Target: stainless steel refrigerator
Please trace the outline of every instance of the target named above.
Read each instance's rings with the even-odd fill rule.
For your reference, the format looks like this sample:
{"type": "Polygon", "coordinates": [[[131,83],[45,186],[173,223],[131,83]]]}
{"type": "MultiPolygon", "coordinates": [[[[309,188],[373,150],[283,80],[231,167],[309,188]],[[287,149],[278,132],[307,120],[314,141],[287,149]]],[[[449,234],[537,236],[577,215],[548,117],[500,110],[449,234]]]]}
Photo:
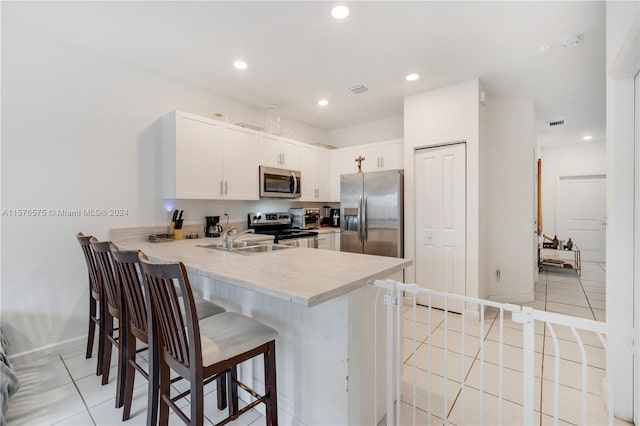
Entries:
{"type": "Polygon", "coordinates": [[[403,170],[390,170],[385,171],[342,175],[340,188],[341,232],[340,239],[341,251],[396,257],[403,257],[403,170]]]}

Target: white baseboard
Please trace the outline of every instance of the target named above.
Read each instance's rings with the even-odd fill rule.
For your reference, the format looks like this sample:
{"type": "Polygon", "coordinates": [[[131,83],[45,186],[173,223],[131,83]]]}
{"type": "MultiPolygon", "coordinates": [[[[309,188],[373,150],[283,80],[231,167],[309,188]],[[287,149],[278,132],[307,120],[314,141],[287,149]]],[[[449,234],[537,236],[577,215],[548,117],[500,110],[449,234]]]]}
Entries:
{"type": "Polygon", "coordinates": [[[83,349],[86,348],[86,336],[80,336],[75,338],[47,345],[27,351],[9,355],[9,358],[14,365],[18,366],[30,363],[54,354],[59,354],[79,349],[83,349]]]}

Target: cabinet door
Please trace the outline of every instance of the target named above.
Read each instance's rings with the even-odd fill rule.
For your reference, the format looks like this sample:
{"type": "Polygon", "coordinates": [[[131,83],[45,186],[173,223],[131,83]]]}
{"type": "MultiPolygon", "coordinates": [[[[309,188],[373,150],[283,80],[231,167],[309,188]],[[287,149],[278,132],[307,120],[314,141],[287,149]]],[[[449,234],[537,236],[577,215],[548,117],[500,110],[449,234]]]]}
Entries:
{"type": "Polygon", "coordinates": [[[224,198],[228,199],[243,200],[255,200],[259,199],[259,144],[258,134],[252,130],[230,125],[225,125],[223,135],[223,150],[222,154],[223,162],[224,190],[224,198]]]}
{"type": "Polygon", "coordinates": [[[333,238],[333,234],[327,233],[329,234],[319,234],[318,237],[318,249],[332,250],[332,246],[331,241],[333,238]]]}
{"type": "MultiPolygon", "coordinates": [[[[222,147],[222,140],[221,123],[189,114],[177,112],[168,119],[173,122],[175,129],[174,135],[165,135],[168,139],[165,143],[171,144],[165,152],[167,156],[165,164],[171,163],[170,146],[173,145],[173,149],[175,173],[175,193],[163,193],[164,198],[193,199],[215,199],[220,198],[220,184],[222,180],[221,155],[222,147]]],[[[167,170],[163,170],[170,176],[164,178],[170,178],[171,173],[167,170]]]]}
{"type": "Polygon", "coordinates": [[[404,145],[402,140],[394,140],[396,141],[380,142],[380,148],[381,168],[385,170],[398,169],[403,169],[404,161],[403,145],[404,145]]]}
{"type": "Polygon", "coordinates": [[[324,148],[318,147],[313,147],[313,166],[315,178],[316,196],[316,201],[331,201],[330,186],[331,160],[330,151],[324,148]]]}
{"type": "Polygon", "coordinates": [[[265,134],[261,134],[259,139],[260,149],[260,165],[263,165],[276,168],[281,167],[280,162],[281,161],[280,140],[278,137],[270,135],[265,134]]]}
{"type": "Polygon", "coordinates": [[[365,172],[375,171],[380,169],[380,163],[379,144],[369,144],[367,145],[361,145],[356,147],[355,157],[361,156],[365,158],[362,162],[362,171],[365,172]]]}
{"type": "Polygon", "coordinates": [[[331,185],[330,191],[331,191],[331,201],[336,202],[340,202],[340,175],[345,174],[356,173],[355,159],[356,157],[354,147],[349,147],[333,150],[331,152],[331,175],[330,179],[331,185]]]}
{"type": "Polygon", "coordinates": [[[285,139],[281,139],[280,144],[280,150],[282,157],[281,167],[285,169],[298,170],[300,169],[299,158],[299,148],[300,144],[296,141],[285,139]]]}
{"type": "Polygon", "coordinates": [[[301,174],[302,185],[301,186],[301,196],[300,201],[315,201],[316,197],[316,177],[314,169],[314,150],[312,146],[304,144],[299,144],[299,166],[301,174]]]}

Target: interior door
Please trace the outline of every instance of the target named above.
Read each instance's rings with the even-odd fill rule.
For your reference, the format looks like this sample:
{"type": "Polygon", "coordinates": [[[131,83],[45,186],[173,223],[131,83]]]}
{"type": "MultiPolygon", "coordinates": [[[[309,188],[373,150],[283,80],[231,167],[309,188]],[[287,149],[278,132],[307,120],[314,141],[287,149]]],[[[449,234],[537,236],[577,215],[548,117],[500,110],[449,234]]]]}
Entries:
{"type": "MultiPolygon", "coordinates": [[[[640,228],[640,185],[636,183],[635,192],[634,214],[635,216],[635,235],[634,250],[635,254],[634,283],[634,327],[640,329],[640,228]]],[[[640,71],[634,78],[635,92],[634,125],[635,127],[635,151],[636,155],[635,162],[635,182],[640,183],[640,71]]],[[[637,356],[634,368],[634,375],[635,379],[634,388],[634,399],[635,403],[634,410],[634,416],[635,424],[640,424],[640,360],[637,356]]]]}
{"type": "MultiPolygon", "coordinates": [[[[465,295],[466,271],[466,149],[465,143],[418,150],[415,155],[416,245],[416,282],[420,287],[462,295],[465,295]]],[[[452,311],[462,312],[461,303],[448,302],[447,308],[452,311]]],[[[432,297],[431,306],[444,308],[444,301],[432,297]]],[[[429,301],[427,295],[419,295],[418,302],[427,305],[429,301]]]]}
{"type": "Polygon", "coordinates": [[[604,262],[606,253],[606,178],[602,174],[592,176],[562,176],[558,178],[556,194],[556,218],[558,238],[565,241],[571,238],[573,243],[580,249],[582,261],[604,262]]]}

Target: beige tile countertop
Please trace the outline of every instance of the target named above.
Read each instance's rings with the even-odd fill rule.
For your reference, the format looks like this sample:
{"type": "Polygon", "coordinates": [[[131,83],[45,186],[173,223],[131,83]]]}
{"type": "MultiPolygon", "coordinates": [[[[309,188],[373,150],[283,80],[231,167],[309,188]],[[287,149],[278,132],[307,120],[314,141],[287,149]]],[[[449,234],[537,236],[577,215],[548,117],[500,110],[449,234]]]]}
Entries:
{"type": "Polygon", "coordinates": [[[338,227],[321,227],[319,228],[310,230],[312,231],[320,233],[318,234],[335,233],[340,233],[341,231],[342,230],[338,227]]]}
{"type": "Polygon", "coordinates": [[[140,249],[153,259],[168,261],[182,261],[190,272],[197,273],[226,283],[308,307],[314,306],[326,301],[343,295],[365,285],[367,280],[384,278],[411,265],[413,261],[404,259],[297,247],[251,255],[244,255],[199,247],[199,245],[219,243],[220,238],[201,238],[162,243],[154,243],[132,239],[113,239],[120,249],[140,249]]]}

